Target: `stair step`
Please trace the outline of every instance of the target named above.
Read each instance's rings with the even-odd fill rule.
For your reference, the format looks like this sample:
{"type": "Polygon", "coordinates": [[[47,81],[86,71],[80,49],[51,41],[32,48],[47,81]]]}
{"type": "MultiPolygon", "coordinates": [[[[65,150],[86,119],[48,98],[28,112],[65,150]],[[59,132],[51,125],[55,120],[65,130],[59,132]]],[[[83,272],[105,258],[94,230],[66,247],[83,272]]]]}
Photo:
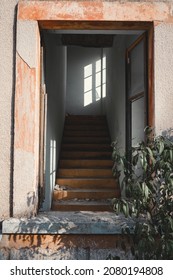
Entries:
{"type": "Polygon", "coordinates": [[[93,143],[88,144],[82,143],[84,144],[62,144],[62,150],[65,151],[69,150],[74,151],[112,151],[112,149],[110,145],[108,144],[91,144],[93,143]]]}
{"type": "Polygon", "coordinates": [[[63,199],[63,200],[76,199],[87,199],[88,202],[91,199],[99,200],[101,199],[105,199],[105,198],[109,199],[120,196],[119,190],[107,189],[102,189],[104,188],[96,190],[86,189],[82,189],[58,190],[54,190],[53,197],[54,200],[58,200],[63,199]]]}
{"type": "Polygon", "coordinates": [[[109,169],[77,169],[73,169],[65,168],[63,169],[59,169],[58,172],[57,176],[58,178],[63,177],[81,177],[112,177],[112,171],[109,167],[109,169]]]}
{"type": "Polygon", "coordinates": [[[107,168],[112,168],[113,166],[113,161],[110,159],[99,160],[91,159],[90,160],[86,159],[61,159],[59,162],[59,167],[62,168],[98,168],[102,169],[107,168]]]}
{"type": "Polygon", "coordinates": [[[104,200],[102,201],[87,201],[83,200],[79,201],[74,201],[72,200],[66,201],[60,200],[62,201],[53,201],[52,210],[55,211],[113,211],[112,204],[111,206],[111,201],[104,200]]]}
{"type": "Polygon", "coordinates": [[[65,143],[71,143],[69,144],[76,143],[82,143],[80,144],[85,143],[87,144],[92,143],[97,143],[110,144],[111,142],[111,141],[109,137],[83,137],[67,136],[69,137],[65,136],[67,137],[63,137],[62,142],[65,143]]]}
{"type": "Polygon", "coordinates": [[[69,188],[85,188],[89,189],[100,188],[112,188],[116,189],[118,186],[117,180],[114,178],[59,178],[57,179],[56,180],[56,184],[60,185],[58,186],[63,186],[69,188]]]}
{"type": "Polygon", "coordinates": [[[115,197],[120,197],[120,190],[118,180],[112,176],[112,165],[113,167],[111,141],[108,128],[107,121],[105,116],[82,115],[78,116],[74,115],[70,115],[66,116],[59,163],[59,168],[57,175],[56,183],[57,185],[53,192],[52,210],[59,211],[112,211],[111,199],[115,197]]]}
{"type": "Polygon", "coordinates": [[[108,131],[108,128],[106,124],[100,124],[96,125],[92,123],[90,124],[82,124],[84,125],[78,124],[65,124],[64,130],[67,131],[67,130],[71,131],[72,130],[77,131],[75,130],[86,131],[101,131],[99,130],[104,131],[108,131]]]}
{"type": "Polygon", "coordinates": [[[110,151],[99,151],[101,152],[97,151],[62,151],[61,154],[61,158],[63,159],[67,158],[68,159],[111,159],[112,152],[110,151]]]}
{"type": "Polygon", "coordinates": [[[108,131],[100,130],[89,130],[91,131],[87,130],[82,130],[84,131],[76,130],[64,130],[64,137],[69,137],[67,136],[72,137],[72,136],[77,137],[93,137],[91,136],[98,137],[109,137],[109,135],[108,131]]]}

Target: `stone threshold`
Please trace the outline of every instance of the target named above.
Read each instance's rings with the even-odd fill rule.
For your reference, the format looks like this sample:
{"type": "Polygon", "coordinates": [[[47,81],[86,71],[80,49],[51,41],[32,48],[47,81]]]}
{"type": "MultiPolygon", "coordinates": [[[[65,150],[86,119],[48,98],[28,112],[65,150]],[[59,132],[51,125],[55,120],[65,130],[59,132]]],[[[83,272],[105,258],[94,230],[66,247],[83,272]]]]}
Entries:
{"type": "Polygon", "coordinates": [[[89,211],[71,212],[61,212],[51,211],[49,212],[41,212],[35,217],[29,219],[25,218],[11,218],[3,221],[2,230],[2,234],[68,234],[118,234],[122,234],[122,229],[128,227],[132,235],[135,222],[132,218],[126,218],[122,215],[118,215],[118,217],[115,213],[107,212],[95,212],[89,211]]]}

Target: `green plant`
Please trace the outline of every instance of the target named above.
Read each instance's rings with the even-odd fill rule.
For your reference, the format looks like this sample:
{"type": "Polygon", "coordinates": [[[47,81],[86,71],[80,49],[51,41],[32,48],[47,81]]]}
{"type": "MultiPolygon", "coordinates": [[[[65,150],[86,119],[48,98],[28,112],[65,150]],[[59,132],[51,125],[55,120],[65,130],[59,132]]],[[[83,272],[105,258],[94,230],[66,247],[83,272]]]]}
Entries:
{"type": "MultiPolygon", "coordinates": [[[[156,136],[151,134],[151,130],[147,127],[146,132],[146,141],[138,143],[138,146],[132,148],[130,155],[130,160],[128,160],[126,155],[121,155],[116,141],[112,144],[113,152],[112,156],[115,163],[113,169],[114,176],[124,176],[121,185],[125,192],[125,198],[117,199],[112,200],[114,209],[118,215],[121,211],[126,217],[130,216],[135,218],[136,220],[134,232],[134,246],[132,249],[136,259],[173,259],[173,143],[167,136],[156,136]]],[[[130,232],[127,228],[127,234],[130,232]]]]}

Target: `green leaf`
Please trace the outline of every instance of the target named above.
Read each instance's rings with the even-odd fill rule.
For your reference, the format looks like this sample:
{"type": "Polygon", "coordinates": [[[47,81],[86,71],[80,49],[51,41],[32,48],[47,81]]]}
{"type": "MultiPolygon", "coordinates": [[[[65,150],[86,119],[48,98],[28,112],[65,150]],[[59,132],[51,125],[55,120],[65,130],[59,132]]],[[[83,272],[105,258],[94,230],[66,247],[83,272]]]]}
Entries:
{"type": "Polygon", "coordinates": [[[161,155],[163,153],[164,149],[164,145],[163,141],[160,141],[159,150],[159,154],[161,155]]]}
{"type": "Polygon", "coordinates": [[[172,149],[168,152],[170,152],[170,161],[173,162],[173,150],[172,149]]]}

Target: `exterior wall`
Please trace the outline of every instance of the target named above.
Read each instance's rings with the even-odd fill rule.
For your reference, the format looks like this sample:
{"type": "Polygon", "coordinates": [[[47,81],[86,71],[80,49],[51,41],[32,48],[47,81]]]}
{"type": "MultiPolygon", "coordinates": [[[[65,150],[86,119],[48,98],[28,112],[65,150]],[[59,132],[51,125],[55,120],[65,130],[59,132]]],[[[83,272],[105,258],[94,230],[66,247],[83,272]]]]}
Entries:
{"type": "Polygon", "coordinates": [[[40,84],[40,36],[37,21],[22,21],[18,20],[17,31],[17,42],[16,65],[16,82],[15,105],[15,112],[14,116],[15,120],[14,156],[14,170],[13,211],[13,216],[31,216],[37,212],[38,196],[38,176],[39,168],[38,164],[39,156],[39,124],[40,84]]]}
{"type": "Polygon", "coordinates": [[[53,35],[45,36],[46,62],[46,82],[47,104],[47,124],[46,147],[46,187],[45,200],[43,206],[43,210],[49,210],[51,206],[52,195],[52,191],[55,185],[56,173],[61,144],[62,135],[64,126],[65,112],[66,85],[66,47],[62,46],[59,42],[57,37],[53,35]]]}
{"type": "Polygon", "coordinates": [[[173,116],[173,81],[172,77],[173,61],[173,24],[167,24],[163,23],[155,26],[154,33],[154,52],[155,74],[154,78],[155,88],[155,123],[156,133],[159,134],[161,133],[168,134],[170,129],[173,129],[173,122],[172,124],[173,116]]]}
{"type": "Polygon", "coordinates": [[[131,254],[130,247],[132,244],[132,238],[119,235],[76,235],[71,235],[8,235],[4,235],[2,240],[0,244],[0,259],[13,260],[79,260],[106,260],[110,255],[114,257],[118,257],[123,260],[134,259],[133,255],[131,254]]]}
{"type": "Polygon", "coordinates": [[[10,213],[10,201],[12,204],[12,172],[13,150],[13,119],[14,97],[14,90],[15,54],[14,56],[15,48],[15,38],[16,34],[15,30],[16,20],[16,8],[17,0],[5,1],[7,0],[2,0],[0,6],[0,72],[0,136],[0,220],[9,217],[10,213]]]}
{"type": "Polygon", "coordinates": [[[101,48],[94,48],[72,47],[68,47],[68,60],[67,58],[68,63],[67,70],[68,68],[67,77],[67,89],[66,108],[66,112],[72,114],[83,114],[88,115],[86,114],[100,115],[102,112],[102,107],[101,100],[95,101],[96,93],[95,86],[96,88],[95,82],[96,76],[95,69],[97,61],[101,61],[101,48]],[[85,70],[88,65],[90,71],[92,71],[92,75],[88,78],[90,79],[87,85],[87,91],[91,90],[91,94],[92,96],[93,102],[86,106],[84,100],[85,88],[84,84],[88,82],[85,78],[85,70]]]}

